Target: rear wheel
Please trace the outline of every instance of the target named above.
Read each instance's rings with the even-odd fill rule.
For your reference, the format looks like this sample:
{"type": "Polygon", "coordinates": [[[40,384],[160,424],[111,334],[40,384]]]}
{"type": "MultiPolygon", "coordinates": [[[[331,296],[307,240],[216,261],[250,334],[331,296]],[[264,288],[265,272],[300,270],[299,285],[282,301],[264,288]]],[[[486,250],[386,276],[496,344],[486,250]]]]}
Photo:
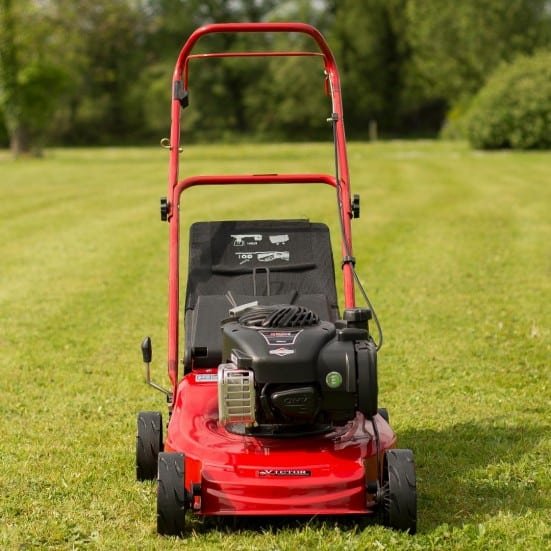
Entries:
{"type": "Polygon", "coordinates": [[[136,457],[136,476],[138,481],[151,480],[155,479],[157,472],[157,458],[159,453],[163,448],[163,440],[162,417],[161,412],[139,412],[137,420],[136,457]]]}
{"type": "Polygon", "coordinates": [[[415,468],[412,450],[404,449],[392,449],[386,451],[384,455],[383,474],[383,521],[386,526],[402,531],[406,531],[412,534],[416,534],[417,522],[417,501],[415,468]]]}
{"type": "Polygon", "coordinates": [[[185,461],[184,454],[180,453],[171,453],[161,452],[158,457],[158,476],[157,499],[157,532],[162,535],[179,536],[183,535],[185,528],[185,513],[189,502],[188,495],[185,488],[185,461]]]}

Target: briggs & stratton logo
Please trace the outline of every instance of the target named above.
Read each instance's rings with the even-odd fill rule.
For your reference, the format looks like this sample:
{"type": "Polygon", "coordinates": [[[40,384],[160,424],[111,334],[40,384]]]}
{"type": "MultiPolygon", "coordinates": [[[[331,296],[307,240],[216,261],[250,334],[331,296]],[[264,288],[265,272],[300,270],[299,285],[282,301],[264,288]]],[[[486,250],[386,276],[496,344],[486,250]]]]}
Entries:
{"type": "Polygon", "coordinates": [[[282,357],[286,356],[290,354],[294,354],[294,350],[293,349],[289,349],[282,347],[269,351],[269,354],[274,355],[278,355],[276,356],[282,357]]]}

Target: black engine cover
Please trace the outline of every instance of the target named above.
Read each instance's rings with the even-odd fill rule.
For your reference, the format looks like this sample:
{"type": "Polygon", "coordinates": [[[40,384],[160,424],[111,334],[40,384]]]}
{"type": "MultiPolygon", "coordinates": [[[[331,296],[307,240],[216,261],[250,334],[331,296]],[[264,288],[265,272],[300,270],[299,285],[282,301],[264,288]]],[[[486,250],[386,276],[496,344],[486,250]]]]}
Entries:
{"type": "Polygon", "coordinates": [[[341,424],[353,419],[358,410],[370,419],[377,411],[377,367],[376,348],[368,334],[367,327],[358,327],[343,320],[334,324],[322,321],[314,314],[299,307],[287,305],[277,305],[269,307],[253,307],[238,319],[233,318],[223,323],[223,359],[233,363],[239,368],[253,370],[257,396],[257,421],[262,424],[278,424],[291,425],[328,423],[341,424]],[[303,321],[305,325],[285,327],[277,325],[295,323],[297,319],[303,321]]]}
{"type": "Polygon", "coordinates": [[[328,322],[321,322],[315,326],[300,328],[251,328],[243,326],[237,321],[231,321],[223,325],[223,358],[229,362],[233,350],[237,349],[250,358],[250,368],[255,372],[255,381],[260,384],[271,383],[282,384],[295,383],[304,383],[317,381],[317,363],[319,352],[327,342],[335,337],[335,326],[328,322]]]}

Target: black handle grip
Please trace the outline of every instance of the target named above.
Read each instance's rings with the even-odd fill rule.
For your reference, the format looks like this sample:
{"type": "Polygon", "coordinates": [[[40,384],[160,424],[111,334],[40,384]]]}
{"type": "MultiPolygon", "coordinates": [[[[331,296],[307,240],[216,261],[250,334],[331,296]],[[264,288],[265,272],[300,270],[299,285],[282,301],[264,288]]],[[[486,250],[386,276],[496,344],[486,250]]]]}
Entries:
{"type": "Polygon", "coordinates": [[[147,335],[142,342],[141,345],[142,354],[144,363],[151,363],[152,357],[152,347],[151,338],[147,335]]]}

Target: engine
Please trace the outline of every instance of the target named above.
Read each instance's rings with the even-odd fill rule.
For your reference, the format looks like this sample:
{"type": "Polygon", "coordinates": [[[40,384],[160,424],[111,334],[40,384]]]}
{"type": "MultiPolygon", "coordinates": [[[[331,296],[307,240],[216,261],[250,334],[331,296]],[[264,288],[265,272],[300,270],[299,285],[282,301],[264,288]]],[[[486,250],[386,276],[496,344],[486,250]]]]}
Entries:
{"type": "Polygon", "coordinates": [[[369,310],[358,308],[345,310],[344,319],[333,323],[322,321],[309,309],[296,305],[254,306],[236,312],[223,323],[223,357],[227,362],[220,365],[218,372],[219,419],[229,430],[262,433],[284,432],[342,425],[353,419],[358,410],[370,419],[377,411],[377,365],[376,348],[368,332],[369,310]]]}

